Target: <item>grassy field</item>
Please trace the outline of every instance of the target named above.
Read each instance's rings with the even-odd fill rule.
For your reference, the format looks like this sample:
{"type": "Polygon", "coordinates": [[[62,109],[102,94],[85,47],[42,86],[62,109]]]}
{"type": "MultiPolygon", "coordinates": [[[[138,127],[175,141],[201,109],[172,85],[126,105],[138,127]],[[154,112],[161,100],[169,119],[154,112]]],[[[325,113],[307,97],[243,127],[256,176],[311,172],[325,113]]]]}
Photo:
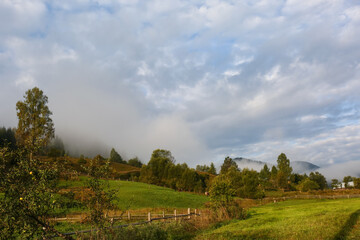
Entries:
{"type": "MultiPolygon", "coordinates": [[[[175,208],[179,209],[192,208],[201,208],[208,199],[206,196],[187,192],[178,192],[172,189],[143,183],[117,180],[109,180],[110,189],[116,190],[116,195],[117,199],[115,202],[120,209],[133,209],[168,208],[174,209],[175,208]]],[[[72,188],[78,188],[84,186],[85,177],[81,177],[79,181],[62,181],[61,185],[65,188],[71,189],[72,188]]]]}
{"type": "Polygon", "coordinates": [[[249,217],[245,220],[234,220],[222,225],[221,224],[198,235],[197,239],[288,239],[360,239],[360,198],[354,199],[328,200],[294,200],[268,204],[263,206],[251,208],[249,211],[249,217]]]}

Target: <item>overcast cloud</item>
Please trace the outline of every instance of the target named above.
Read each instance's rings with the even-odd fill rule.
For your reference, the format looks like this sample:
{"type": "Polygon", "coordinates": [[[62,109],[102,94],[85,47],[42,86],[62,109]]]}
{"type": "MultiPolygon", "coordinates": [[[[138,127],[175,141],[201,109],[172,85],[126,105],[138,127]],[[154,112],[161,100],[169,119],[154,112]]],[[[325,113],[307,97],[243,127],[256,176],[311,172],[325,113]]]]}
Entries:
{"type": "Polygon", "coordinates": [[[2,0],[0,6],[0,124],[8,127],[17,125],[15,105],[27,89],[38,85],[48,97],[57,134],[66,142],[69,149],[80,151],[90,147],[94,151],[108,151],[112,146],[127,158],[138,156],[146,163],[154,149],[163,148],[171,151],[178,162],[186,162],[191,165],[222,161],[225,156],[243,157],[275,163],[278,155],[283,151],[293,161],[309,161],[320,166],[357,163],[360,159],[360,45],[360,4],[356,1],[335,0],[239,1],[195,0],[191,1],[163,0],[138,1],[134,0],[72,0],[52,1],[2,0]]]}

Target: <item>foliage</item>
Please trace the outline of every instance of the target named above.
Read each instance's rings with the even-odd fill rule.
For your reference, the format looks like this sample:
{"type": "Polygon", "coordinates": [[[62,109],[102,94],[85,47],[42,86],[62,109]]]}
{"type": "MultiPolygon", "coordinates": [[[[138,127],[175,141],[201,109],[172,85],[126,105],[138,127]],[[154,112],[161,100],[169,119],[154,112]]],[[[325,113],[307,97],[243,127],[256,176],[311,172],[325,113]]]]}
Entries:
{"type": "Polygon", "coordinates": [[[80,155],[79,159],[77,163],[81,165],[88,163],[87,162],[85,158],[84,159],[84,155],[80,155]]]}
{"type": "Polygon", "coordinates": [[[321,173],[317,172],[311,172],[309,175],[309,179],[317,183],[319,187],[319,189],[324,190],[327,186],[327,182],[325,178],[321,173]]]}
{"type": "Polygon", "coordinates": [[[348,186],[348,183],[352,181],[353,181],[353,177],[349,176],[345,176],[343,179],[343,181],[345,184],[345,188],[349,187],[348,186]]]}
{"type": "Polygon", "coordinates": [[[299,188],[297,189],[303,192],[307,192],[311,190],[316,190],[320,189],[320,187],[317,182],[310,180],[312,179],[306,178],[305,179],[301,181],[297,188],[299,188]]]}
{"type": "Polygon", "coordinates": [[[233,159],[229,157],[226,157],[224,160],[224,161],[221,167],[220,174],[224,174],[232,167],[238,168],[238,167],[235,161],[233,161],[233,159]]]}
{"type": "Polygon", "coordinates": [[[216,177],[213,181],[209,191],[210,195],[210,198],[212,205],[214,208],[223,207],[229,204],[233,199],[236,195],[236,190],[232,185],[231,179],[226,176],[227,175],[221,174],[220,175],[216,177]]]}
{"type": "Polygon", "coordinates": [[[109,157],[110,162],[125,163],[126,163],[126,161],[122,159],[122,157],[117,153],[119,152],[116,152],[114,148],[112,148],[110,154],[110,159],[109,157]]]}
{"type": "Polygon", "coordinates": [[[50,236],[57,232],[50,223],[48,219],[56,213],[60,205],[56,201],[55,195],[57,191],[58,172],[57,167],[40,161],[35,158],[29,160],[27,153],[21,149],[11,151],[6,147],[0,150],[0,174],[1,178],[0,185],[0,191],[4,193],[4,197],[0,204],[0,225],[6,226],[0,229],[0,234],[3,238],[8,239],[20,235],[24,238],[36,238],[50,236]]]}
{"type": "Polygon", "coordinates": [[[167,175],[167,171],[170,166],[174,164],[174,158],[171,154],[171,152],[167,150],[158,149],[153,151],[151,158],[148,164],[147,165],[142,167],[141,172],[140,180],[150,183],[160,185],[165,185],[165,179],[167,175]]]}
{"type": "Polygon", "coordinates": [[[17,115],[19,120],[16,134],[20,145],[25,147],[30,154],[30,158],[32,158],[32,154],[36,153],[40,150],[47,145],[54,136],[54,125],[50,117],[52,113],[47,106],[48,100],[47,96],[43,94],[43,91],[36,87],[27,91],[24,96],[24,101],[18,101],[16,105],[17,115]]]}
{"type": "Polygon", "coordinates": [[[195,171],[195,170],[188,167],[187,164],[174,164],[175,161],[170,151],[157,149],[153,153],[151,158],[148,164],[142,166],[140,173],[140,181],[147,183],[163,186],[166,186],[176,190],[183,191],[187,191],[204,192],[208,187],[211,181],[212,176],[208,174],[202,174],[195,171]]]}
{"type": "Polygon", "coordinates": [[[0,129],[0,148],[7,146],[8,147],[11,149],[16,149],[16,145],[15,130],[14,130],[10,128],[6,129],[7,128],[3,127],[1,128],[0,129]]]}
{"type": "Polygon", "coordinates": [[[240,186],[237,191],[239,197],[256,199],[257,198],[262,198],[264,197],[264,193],[261,188],[260,185],[259,173],[258,173],[254,170],[244,169],[241,173],[241,182],[240,186]]]}
{"type": "Polygon", "coordinates": [[[354,188],[359,189],[360,189],[360,178],[355,178],[353,179],[354,183],[354,188]]]}
{"type": "Polygon", "coordinates": [[[259,174],[260,184],[265,188],[269,188],[270,186],[271,173],[269,168],[268,167],[266,163],[263,168],[260,172],[259,174]]]}
{"type": "Polygon", "coordinates": [[[277,167],[278,171],[277,176],[277,186],[283,189],[287,189],[289,188],[290,178],[292,170],[292,169],[290,166],[290,161],[284,153],[282,153],[278,156],[277,163],[277,167]]]}
{"type": "Polygon", "coordinates": [[[338,188],[339,184],[341,184],[338,179],[331,179],[331,186],[334,190],[334,188],[338,188]]]}
{"type": "Polygon", "coordinates": [[[196,167],[196,171],[206,172],[211,174],[216,175],[216,169],[213,163],[211,162],[210,166],[205,165],[207,164],[203,165],[197,165],[196,167]]]}
{"type": "Polygon", "coordinates": [[[100,230],[100,232],[104,232],[108,223],[106,216],[114,207],[113,203],[114,199],[114,191],[108,191],[109,186],[107,181],[101,181],[100,178],[106,178],[109,173],[109,161],[106,161],[105,164],[102,164],[103,160],[99,154],[98,156],[91,160],[89,165],[86,169],[89,175],[89,177],[85,185],[89,190],[85,203],[89,210],[89,214],[88,219],[91,224],[100,230]]]}
{"type": "Polygon", "coordinates": [[[138,158],[139,157],[136,157],[128,160],[128,165],[130,165],[136,167],[141,168],[143,164],[138,158]]]}

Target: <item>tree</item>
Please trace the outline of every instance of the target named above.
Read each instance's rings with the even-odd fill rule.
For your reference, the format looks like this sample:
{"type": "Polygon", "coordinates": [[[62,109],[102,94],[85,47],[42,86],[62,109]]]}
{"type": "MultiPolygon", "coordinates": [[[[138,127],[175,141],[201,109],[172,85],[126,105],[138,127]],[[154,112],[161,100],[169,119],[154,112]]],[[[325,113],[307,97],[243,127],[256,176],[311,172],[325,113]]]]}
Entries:
{"type": "Polygon", "coordinates": [[[355,178],[353,179],[354,183],[354,187],[357,189],[360,189],[360,178],[355,178]]]}
{"type": "Polygon", "coordinates": [[[270,170],[267,165],[266,163],[261,171],[260,170],[259,176],[261,184],[265,187],[269,187],[270,186],[270,182],[271,174],[270,170]]]}
{"type": "Polygon", "coordinates": [[[298,186],[297,185],[298,190],[303,191],[301,192],[306,192],[312,190],[318,190],[320,188],[318,184],[314,181],[310,180],[309,178],[305,178],[303,181],[302,180],[298,186]]]}
{"type": "Polygon", "coordinates": [[[110,159],[109,157],[110,162],[125,163],[126,163],[118,153],[119,152],[116,152],[114,148],[112,148],[110,154],[110,159]]]}
{"type": "Polygon", "coordinates": [[[139,157],[136,157],[128,160],[128,165],[134,166],[140,168],[141,168],[143,164],[138,158],[139,157]]]}
{"type": "Polygon", "coordinates": [[[345,188],[349,187],[348,186],[348,183],[352,181],[353,181],[353,177],[349,176],[345,176],[343,179],[343,181],[345,184],[345,188]]]}
{"type": "Polygon", "coordinates": [[[238,167],[235,161],[233,161],[233,159],[229,157],[226,157],[224,161],[224,162],[221,167],[220,174],[225,174],[229,169],[229,168],[233,166],[233,167],[238,168],[238,167]]]}
{"type": "Polygon", "coordinates": [[[151,158],[147,166],[143,166],[141,170],[140,176],[140,180],[149,183],[154,184],[161,185],[165,184],[166,179],[169,175],[167,173],[170,167],[170,166],[174,165],[175,160],[170,151],[161,149],[158,149],[153,151],[151,158]]]}
{"type": "Polygon", "coordinates": [[[292,172],[292,168],[290,166],[290,161],[284,153],[282,153],[278,156],[277,163],[278,172],[277,175],[277,181],[278,187],[285,189],[288,188],[290,181],[290,177],[292,172]]]}
{"type": "Polygon", "coordinates": [[[319,185],[319,189],[324,190],[326,188],[327,184],[326,180],[324,176],[318,172],[311,172],[309,176],[309,179],[315,182],[319,185]]]}
{"type": "Polygon", "coordinates": [[[339,187],[339,180],[337,179],[331,179],[331,186],[334,190],[335,189],[339,187]]]}
{"type": "Polygon", "coordinates": [[[0,129],[0,148],[3,147],[5,147],[7,144],[11,149],[15,149],[16,147],[16,141],[15,134],[14,130],[10,128],[6,129],[7,128],[3,127],[1,128],[0,129]]]}
{"type": "Polygon", "coordinates": [[[47,105],[48,101],[48,97],[42,93],[44,92],[35,86],[34,88],[27,91],[24,96],[24,101],[18,101],[16,105],[17,115],[19,120],[18,123],[18,127],[16,133],[18,139],[18,143],[26,148],[30,155],[30,160],[34,154],[36,154],[39,150],[47,145],[54,136],[54,125],[51,118],[52,113],[49,109],[47,105]]]}
{"type": "Polygon", "coordinates": [[[211,162],[209,171],[207,172],[214,175],[216,175],[216,169],[213,162],[211,162]]]}

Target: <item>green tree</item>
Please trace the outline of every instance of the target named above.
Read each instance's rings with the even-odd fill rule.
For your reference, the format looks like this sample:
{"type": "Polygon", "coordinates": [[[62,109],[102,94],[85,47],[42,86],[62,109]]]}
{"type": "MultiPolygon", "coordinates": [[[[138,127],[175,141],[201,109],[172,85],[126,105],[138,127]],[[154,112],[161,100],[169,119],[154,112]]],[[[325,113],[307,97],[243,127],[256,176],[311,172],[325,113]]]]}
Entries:
{"type": "Polygon", "coordinates": [[[331,179],[331,187],[334,189],[338,188],[338,187],[340,183],[338,179],[331,179]]]}
{"type": "Polygon", "coordinates": [[[168,171],[171,166],[174,165],[175,160],[170,151],[161,149],[158,149],[153,151],[151,158],[148,164],[147,165],[142,167],[140,174],[140,180],[149,183],[159,185],[164,185],[166,182],[168,175],[168,171]]]}
{"type": "Polygon", "coordinates": [[[19,146],[14,150],[6,146],[0,149],[0,191],[3,195],[0,204],[0,236],[4,239],[17,239],[20,235],[22,239],[46,239],[55,234],[66,239],[72,239],[71,237],[63,235],[56,230],[49,219],[59,212],[60,206],[56,199],[58,195],[57,185],[59,178],[59,168],[57,164],[41,161],[32,155],[36,153],[48,144],[54,133],[53,123],[50,117],[51,113],[47,106],[47,98],[38,88],[34,88],[26,92],[24,102],[17,102],[17,115],[19,119],[17,134],[19,146]]]}
{"type": "Polygon", "coordinates": [[[261,184],[265,187],[269,187],[270,185],[270,183],[271,173],[269,168],[266,163],[261,171],[260,170],[259,176],[261,184]]]}
{"type": "Polygon", "coordinates": [[[136,157],[128,160],[128,165],[134,166],[140,168],[141,168],[143,164],[138,158],[139,157],[136,157]]]}
{"type": "Polygon", "coordinates": [[[88,219],[92,225],[96,227],[102,233],[106,231],[109,221],[106,217],[109,213],[109,211],[115,208],[113,202],[115,199],[115,192],[109,190],[109,185],[108,181],[101,180],[102,177],[106,179],[109,175],[110,169],[110,164],[109,160],[105,161],[104,165],[104,160],[99,154],[95,158],[90,161],[89,165],[86,169],[89,176],[84,186],[89,189],[88,195],[86,198],[85,203],[89,210],[89,214],[88,219]]]}
{"type": "Polygon", "coordinates": [[[19,120],[16,135],[17,133],[18,143],[26,148],[30,155],[31,160],[34,153],[35,154],[48,144],[54,136],[54,125],[51,118],[52,113],[49,109],[47,105],[48,101],[48,97],[42,93],[44,92],[35,86],[34,88],[27,91],[24,96],[24,101],[18,101],[16,105],[17,115],[19,120]]]}
{"type": "Polygon", "coordinates": [[[221,167],[220,174],[225,174],[230,168],[230,167],[234,166],[232,167],[238,168],[238,167],[235,161],[233,161],[233,159],[229,157],[226,157],[221,167]]]}
{"type": "Polygon", "coordinates": [[[285,189],[289,188],[290,184],[290,177],[292,172],[292,168],[290,166],[290,161],[284,153],[282,153],[278,156],[277,163],[277,167],[278,171],[277,176],[277,184],[279,188],[285,189]]]}
{"type": "Polygon", "coordinates": [[[7,128],[3,127],[1,128],[0,129],[0,148],[4,147],[6,146],[12,148],[10,149],[15,149],[16,147],[16,143],[15,132],[14,130],[10,128],[6,129],[7,128]]]}
{"type": "Polygon", "coordinates": [[[299,188],[297,189],[303,192],[307,192],[311,190],[316,190],[320,189],[319,185],[314,181],[313,181],[308,178],[306,178],[302,181],[301,181],[297,188],[299,188]]]}
{"type": "Polygon", "coordinates": [[[343,179],[343,181],[345,184],[345,188],[349,187],[348,186],[348,183],[352,181],[353,181],[353,177],[349,176],[345,176],[343,179]]]}
{"type": "Polygon", "coordinates": [[[214,175],[218,174],[216,172],[216,169],[213,162],[211,162],[209,171],[207,172],[214,175]]]}
{"type": "Polygon", "coordinates": [[[125,163],[127,162],[125,161],[124,161],[118,152],[114,150],[116,149],[112,148],[110,154],[110,159],[109,157],[110,162],[125,163]]]}
{"type": "Polygon", "coordinates": [[[354,187],[357,189],[360,189],[360,178],[355,178],[353,179],[354,183],[354,187]]]}
{"type": "Polygon", "coordinates": [[[324,190],[327,186],[327,182],[324,176],[318,172],[311,172],[309,175],[309,179],[315,182],[319,185],[319,189],[324,190]]]}
{"type": "Polygon", "coordinates": [[[264,197],[264,193],[260,186],[260,184],[259,173],[254,170],[250,170],[246,168],[242,170],[240,174],[241,178],[241,185],[239,189],[237,189],[238,195],[239,197],[257,199],[255,198],[260,198],[264,197]]]}

